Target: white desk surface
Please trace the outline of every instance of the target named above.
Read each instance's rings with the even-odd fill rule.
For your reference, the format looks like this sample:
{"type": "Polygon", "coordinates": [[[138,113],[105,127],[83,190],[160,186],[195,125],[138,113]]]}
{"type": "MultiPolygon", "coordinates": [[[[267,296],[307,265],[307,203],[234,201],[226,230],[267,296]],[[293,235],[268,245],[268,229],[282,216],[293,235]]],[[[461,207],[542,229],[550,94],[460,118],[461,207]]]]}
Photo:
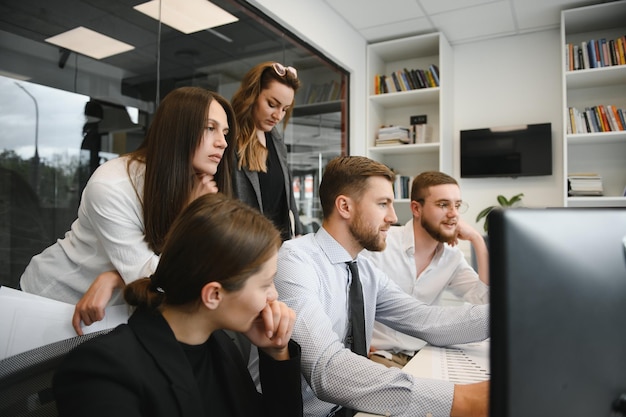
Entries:
{"type": "MultiPolygon", "coordinates": [[[[419,378],[429,378],[449,381],[462,384],[481,381],[489,379],[489,338],[485,341],[441,348],[432,346],[427,346],[420,350],[401,370],[419,378]]],[[[381,417],[378,415],[359,412],[354,417],[381,417]]]]}

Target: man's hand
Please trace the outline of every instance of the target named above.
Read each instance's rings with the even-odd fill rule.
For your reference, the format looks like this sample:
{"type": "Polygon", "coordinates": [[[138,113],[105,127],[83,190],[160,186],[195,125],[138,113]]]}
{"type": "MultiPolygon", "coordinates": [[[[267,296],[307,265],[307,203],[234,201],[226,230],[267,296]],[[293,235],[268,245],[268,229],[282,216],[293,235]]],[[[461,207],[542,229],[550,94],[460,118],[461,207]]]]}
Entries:
{"type": "Polygon", "coordinates": [[[454,394],[450,417],[487,417],[489,408],[489,380],[484,382],[462,385],[456,384],[454,388],[454,394]]]}
{"type": "Polygon", "coordinates": [[[273,301],[268,303],[253,323],[252,327],[248,331],[244,333],[253,344],[264,350],[264,352],[277,360],[284,360],[289,359],[288,345],[295,323],[296,316],[295,312],[282,302],[278,301],[273,301]]]}
{"type": "Polygon", "coordinates": [[[117,271],[108,271],[99,275],[76,305],[72,321],[72,325],[78,335],[82,335],[81,321],[87,326],[103,319],[105,314],[105,308],[112,296],[113,292],[116,288],[122,288],[126,285],[117,271]]]}
{"type": "Polygon", "coordinates": [[[484,239],[480,232],[479,232],[459,218],[457,225],[457,239],[469,241],[473,247],[477,263],[477,270],[480,280],[487,285],[489,285],[489,253],[484,239]]]}
{"type": "Polygon", "coordinates": [[[475,229],[466,223],[466,222],[459,218],[457,224],[457,231],[456,235],[457,239],[462,240],[472,241],[480,239],[483,239],[480,233],[475,229]]]}

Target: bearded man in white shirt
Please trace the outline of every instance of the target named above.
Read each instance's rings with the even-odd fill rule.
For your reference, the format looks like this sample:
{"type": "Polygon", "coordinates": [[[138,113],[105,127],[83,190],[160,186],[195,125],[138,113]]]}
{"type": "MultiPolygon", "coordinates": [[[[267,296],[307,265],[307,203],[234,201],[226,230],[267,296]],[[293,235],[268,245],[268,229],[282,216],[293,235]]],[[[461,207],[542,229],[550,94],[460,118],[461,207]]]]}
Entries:
{"type": "MultiPolygon", "coordinates": [[[[468,207],[462,199],[459,185],[453,177],[438,171],[426,171],[417,176],[413,181],[411,189],[411,205],[412,219],[402,226],[392,226],[387,235],[387,248],[383,251],[364,251],[364,255],[368,257],[408,294],[419,300],[431,305],[440,305],[445,290],[464,301],[473,304],[487,304],[489,300],[489,289],[488,252],[483,236],[459,217],[468,207]],[[478,273],[471,267],[457,245],[459,240],[470,241],[476,255],[478,273]]],[[[427,342],[394,330],[376,321],[372,337],[370,359],[388,366],[403,367],[427,342]]]]}

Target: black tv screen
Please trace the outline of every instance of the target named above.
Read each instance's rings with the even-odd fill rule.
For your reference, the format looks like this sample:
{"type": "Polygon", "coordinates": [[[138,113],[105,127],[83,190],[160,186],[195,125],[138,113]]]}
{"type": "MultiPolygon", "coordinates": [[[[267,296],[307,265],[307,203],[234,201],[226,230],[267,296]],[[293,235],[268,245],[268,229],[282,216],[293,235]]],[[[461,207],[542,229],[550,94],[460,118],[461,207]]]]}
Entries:
{"type": "Polygon", "coordinates": [[[511,177],[552,175],[552,134],[551,123],[543,123],[518,126],[509,126],[469,130],[461,130],[460,135],[460,157],[461,177],[466,178],[493,177],[511,177]]]}

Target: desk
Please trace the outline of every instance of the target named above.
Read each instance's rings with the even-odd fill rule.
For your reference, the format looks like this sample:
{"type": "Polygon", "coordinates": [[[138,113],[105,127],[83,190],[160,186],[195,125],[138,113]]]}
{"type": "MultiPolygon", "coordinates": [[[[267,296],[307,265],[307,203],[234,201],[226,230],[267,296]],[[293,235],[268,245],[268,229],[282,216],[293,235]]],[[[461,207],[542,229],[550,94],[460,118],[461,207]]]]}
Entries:
{"type": "MultiPolygon", "coordinates": [[[[401,370],[419,378],[429,378],[449,381],[460,384],[464,384],[486,380],[490,379],[489,348],[489,338],[485,341],[441,348],[432,346],[427,346],[420,350],[401,370]]],[[[354,417],[381,417],[378,415],[359,412],[354,417]]]]}

